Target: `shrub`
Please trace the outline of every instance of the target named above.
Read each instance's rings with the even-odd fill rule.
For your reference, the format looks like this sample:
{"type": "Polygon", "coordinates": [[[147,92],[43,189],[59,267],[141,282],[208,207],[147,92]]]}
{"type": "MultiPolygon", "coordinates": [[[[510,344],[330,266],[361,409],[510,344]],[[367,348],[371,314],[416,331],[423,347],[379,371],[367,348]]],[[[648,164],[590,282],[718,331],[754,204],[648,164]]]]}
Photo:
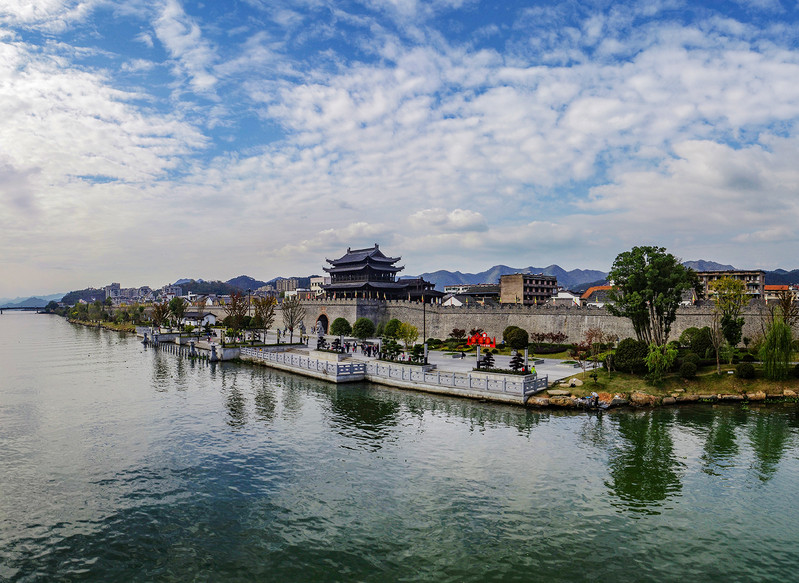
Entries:
{"type": "Polygon", "coordinates": [[[362,317],[357,319],[352,328],[352,332],[355,337],[359,339],[365,339],[372,336],[375,331],[375,324],[368,318],[362,317]]]}
{"type": "Polygon", "coordinates": [[[691,363],[698,367],[701,359],[698,355],[692,352],[688,352],[682,357],[683,363],[691,363]]]}
{"type": "Polygon", "coordinates": [[[641,374],[646,372],[647,368],[645,360],[649,352],[649,348],[646,342],[637,340],[630,338],[626,338],[619,343],[614,356],[614,367],[618,370],[635,374],[641,374]]]}
{"type": "Polygon", "coordinates": [[[514,325],[509,325],[511,326],[506,327],[503,332],[502,335],[503,342],[508,342],[509,340],[509,335],[515,330],[519,329],[520,328],[514,325]]]}
{"type": "Polygon", "coordinates": [[[516,350],[522,350],[529,345],[529,337],[527,331],[517,327],[513,327],[510,331],[506,330],[507,335],[504,337],[507,345],[516,350]]]}
{"type": "Polygon", "coordinates": [[[756,361],[755,356],[750,353],[746,353],[745,352],[741,358],[741,361],[747,363],[751,363],[756,361]]]}
{"type": "Polygon", "coordinates": [[[754,378],[755,374],[755,370],[752,364],[747,362],[743,362],[738,364],[735,369],[737,377],[743,379],[750,379],[754,378]]]}
{"type": "Polygon", "coordinates": [[[697,373],[697,365],[693,362],[688,361],[684,361],[679,370],[679,374],[681,378],[687,379],[694,378],[697,373]]]}
{"type": "Polygon", "coordinates": [[[347,320],[343,316],[335,319],[332,323],[330,327],[329,334],[337,336],[345,336],[351,334],[352,328],[347,320]]]}
{"type": "Polygon", "coordinates": [[[428,338],[427,341],[428,347],[431,349],[436,349],[442,346],[444,343],[442,340],[434,338],[428,338]]]}
{"type": "Polygon", "coordinates": [[[383,335],[388,338],[397,339],[399,338],[399,329],[401,325],[401,321],[395,318],[393,318],[386,323],[383,330],[383,335]]]}
{"type": "Polygon", "coordinates": [[[706,357],[713,349],[711,337],[711,331],[709,327],[703,327],[695,334],[691,340],[690,346],[691,350],[701,358],[706,357]]]}
{"type": "Polygon", "coordinates": [[[691,346],[692,342],[695,337],[699,332],[699,328],[694,327],[690,327],[683,331],[679,338],[680,345],[686,347],[691,346]]]}

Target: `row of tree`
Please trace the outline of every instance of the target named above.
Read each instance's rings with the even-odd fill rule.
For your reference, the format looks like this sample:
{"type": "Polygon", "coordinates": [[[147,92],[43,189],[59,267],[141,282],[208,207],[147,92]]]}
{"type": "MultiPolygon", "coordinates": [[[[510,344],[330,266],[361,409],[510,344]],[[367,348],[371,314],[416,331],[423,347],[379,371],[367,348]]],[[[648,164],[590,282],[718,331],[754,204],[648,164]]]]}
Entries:
{"type": "MultiPolygon", "coordinates": [[[[638,339],[650,346],[646,361],[653,382],[659,380],[672,365],[677,355],[676,348],[668,343],[669,334],[685,292],[693,292],[697,298],[703,298],[703,291],[696,272],[684,266],[662,247],[641,246],[618,255],[607,277],[614,284],[609,294],[608,310],[611,314],[630,319],[638,339]]],[[[749,301],[744,282],[726,276],[711,283],[709,287],[712,293],[713,313],[709,326],[709,340],[716,356],[717,372],[721,371],[721,358],[726,355],[731,363],[737,345],[741,342],[744,323],[741,313],[749,301]]],[[[759,353],[767,379],[778,380],[787,377],[793,346],[792,328],[799,320],[799,310],[789,289],[779,293],[778,303],[768,307],[762,325],[763,340],[759,353]]]]}

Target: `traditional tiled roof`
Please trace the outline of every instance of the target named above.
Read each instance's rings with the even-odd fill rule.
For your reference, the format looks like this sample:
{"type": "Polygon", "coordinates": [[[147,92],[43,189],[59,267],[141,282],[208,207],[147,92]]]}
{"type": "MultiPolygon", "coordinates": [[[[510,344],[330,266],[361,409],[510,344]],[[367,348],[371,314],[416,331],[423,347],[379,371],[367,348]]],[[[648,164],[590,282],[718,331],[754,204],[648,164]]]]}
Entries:
{"type": "Polygon", "coordinates": [[[384,255],[379,249],[378,243],[373,248],[357,249],[348,248],[347,253],[338,259],[332,260],[326,259],[327,262],[335,266],[353,263],[361,263],[369,259],[376,262],[393,264],[401,259],[401,257],[392,258],[384,255]]]}
{"type": "Polygon", "coordinates": [[[790,286],[786,285],[765,285],[765,291],[788,291],[790,286]]]}
{"type": "Polygon", "coordinates": [[[613,288],[611,287],[613,286],[607,285],[605,286],[593,286],[589,288],[580,298],[584,300],[588,300],[594,294],[598,292],[604,292],[606,293],[613,288]]]}

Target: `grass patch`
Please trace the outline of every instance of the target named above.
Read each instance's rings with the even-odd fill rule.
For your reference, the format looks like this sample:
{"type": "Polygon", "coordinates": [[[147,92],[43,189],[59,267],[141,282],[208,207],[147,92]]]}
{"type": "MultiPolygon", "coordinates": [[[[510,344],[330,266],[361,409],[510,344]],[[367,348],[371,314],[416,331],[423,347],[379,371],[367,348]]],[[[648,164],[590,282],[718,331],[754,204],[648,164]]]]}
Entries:
{"type": "Polygon", "coordinates": [[[701,368],[696,377],[692,379],[681,379],[677,373],[671,373],[658,385],[649,384],[643,377],[621,372],[614,372],[610,375],[605,369],[597,369],[597,383],[590,378],[591,371],[578,373],[568,378],[576,378],[584,381],[582,386],[569,388],[575,396],[586,396],[592,392],[627,393],[638,391],[662,397],[677,393],[684,395],[723,394],[739,394],[762,391],[768,395],[782,395],[783,389],[790,389],[799,393],[799,379],[791,378],[781,381],[771,381],[762,377],[762,372],[758,367],[757,372],[758,376],[753,379],[741,379],[727,372],[734,370],[734,365],[722,365],[722,374],[717,376],[715,367],[701,368]]]}

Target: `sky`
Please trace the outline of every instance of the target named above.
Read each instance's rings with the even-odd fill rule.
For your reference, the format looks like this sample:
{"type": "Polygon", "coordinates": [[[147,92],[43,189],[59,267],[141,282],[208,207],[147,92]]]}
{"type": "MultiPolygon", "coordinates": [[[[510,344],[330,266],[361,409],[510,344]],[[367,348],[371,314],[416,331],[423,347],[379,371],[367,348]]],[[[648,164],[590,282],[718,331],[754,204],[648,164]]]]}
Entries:
{"type": "Polygon", "coordinates": [[[497,264],[608,270],[617,254],[637,245],[659,245],[683,260],[707,259],[744,268],[795,269],[799,217],[799,5],[796,0],[482,2],[477,0],[230,0],[199,3],[176,0],[4,0],[0,5],[0,298],[52,293],[120,282],[123,287],[164,285],[180,278],[228,279],[243,274],[260,279],[321,273],[326,259],[378,242],[386,255],[401,256],[405,276],[441,269],[478,272],[497,264]]]}

